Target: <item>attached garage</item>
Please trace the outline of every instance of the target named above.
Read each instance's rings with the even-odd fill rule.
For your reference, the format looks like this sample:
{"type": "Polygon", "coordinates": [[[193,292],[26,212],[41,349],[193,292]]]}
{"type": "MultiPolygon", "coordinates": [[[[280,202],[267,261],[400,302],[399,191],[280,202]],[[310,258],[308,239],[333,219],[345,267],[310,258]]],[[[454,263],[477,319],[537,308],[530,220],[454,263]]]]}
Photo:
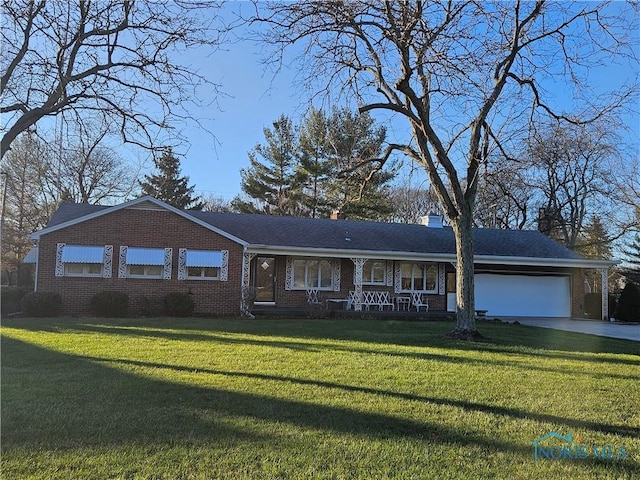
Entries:
{"type": "Polygon", "coordinates": [[[519,316],[542,317],[571,317],[571,280],[569,276],[547,276],[525,275],[495,274],[480,273],[475,275],[475,288],[476,310],[487,310],[489,316],[519,316]]]}

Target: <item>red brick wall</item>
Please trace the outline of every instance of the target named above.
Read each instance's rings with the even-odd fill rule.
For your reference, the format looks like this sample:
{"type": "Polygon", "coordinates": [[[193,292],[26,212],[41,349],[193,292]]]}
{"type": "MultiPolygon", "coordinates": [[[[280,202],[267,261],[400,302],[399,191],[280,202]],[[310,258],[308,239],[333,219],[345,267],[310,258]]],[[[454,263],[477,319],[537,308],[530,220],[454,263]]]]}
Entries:
{"type": "Polygon", "coordinates": [[[172,292],[192,292],[195,303],[195,314],[238,315],[240,310],[242,263],[242,246],[171,212],[150,210],[124,209],[44,235],[40,238],[37,290],[61,293],[63,314],[74,315],[87,314],[90,300],[94,294],[103,291],[124,291],[130,295],[131,315],[139,314],[145,297],[159,303],[165,294],[172,292]],[[79,245],[113,245],[113,263],[112,278],[55,277],[56,243],[79,245]],[[119,250],[121,246],[156,248],[173,248],[171,280],[118,278],[119,250]],[[215,250],[229,250],[228,281],[177,280],[179,248],[215,250]]]}
{"type": "Polygon", "coordinates": [[[585,318],[585,308],[584,301],[585,293],[584,280],[585,278],[583,269],[571,269],[571,289],[572,301],[571,305],[572,315],[573,318],[585,318]]]}

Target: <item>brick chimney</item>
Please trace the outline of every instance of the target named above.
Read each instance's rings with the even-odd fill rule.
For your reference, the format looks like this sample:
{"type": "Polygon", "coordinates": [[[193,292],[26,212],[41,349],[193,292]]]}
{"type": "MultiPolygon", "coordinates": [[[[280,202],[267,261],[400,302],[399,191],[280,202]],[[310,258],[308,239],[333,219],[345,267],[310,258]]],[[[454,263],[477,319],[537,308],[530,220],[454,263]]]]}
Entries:
{"type": "Polygon", "coordinates": [[[345,214],[342,211],[338,210],[333,210],[330,216],[330,219],[335,220],[342,220],[346,218],[345,214]]]}

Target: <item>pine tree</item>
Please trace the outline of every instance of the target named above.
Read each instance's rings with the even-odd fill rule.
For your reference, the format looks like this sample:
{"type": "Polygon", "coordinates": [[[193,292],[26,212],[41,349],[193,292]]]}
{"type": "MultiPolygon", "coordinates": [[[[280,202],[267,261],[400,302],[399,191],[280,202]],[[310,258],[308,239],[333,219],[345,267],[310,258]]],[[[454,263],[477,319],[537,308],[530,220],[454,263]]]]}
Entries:
{"type": "Polygon", "coordinates": [[[586,258],[593,259],[610,259],[612,255],[611,242],[604,225],[599,217],[592,215],[588,223],[583,230],[576,245],[576,251],[586,258]]]}
{"type": "Polygon", "coordinates": [[[327,187],[327,203],[334,209],[340,210],[350,218],[380,220],[387,217],[393,210],[393,206],[389,199],[390,194],[387,183],[394,178],[397,172],[396,165],[391,162],[387,166],[375,159],[380,158],[386,137],[386,128],[375,126],[373,118],[367,113],[361,114],[355,113],[347,108],[333,110],[332,115],[327,119],[328,127],[328,160],[332,165],[334,175],[327,187]]]}
{"type": "Polygon", "coordinates": [[[327,160],[329,139],[328,134],[329,125],[326,117],[321,110],[311,109],[300,128],[300,144],[301,154],[296,172],[296,177],[298,184],[302,184],[302,202],[309,217],[327,217],[327,211],[331,209],[326,200],[326,188],[332,174],[332,164],[327,160]]]}
{"type": "Polygon", "coordinates": [[[284,114],[273,124],[273,128],[264,130],[266,143],[257,145],[249,155],[250,167],[241,171],[242,189],[248,200],[237,198],[232,202],[235,209],[245,212],[316,217],[328,217],[333,210],[340,210],[351,218],[370,219],[383,219],[393,210],[385,185],[395,176],[394,166],[387,168],[378,160],[386,134],[384,127],[375,128],[373,120],[369,114],[359,115],[347,109],[336,110],[329,116],[318,110],[312,109],[297,129],[284,114]]]}
{"type": "Polygon", "coordinates": [[[167,148],[160,158],[154,159],[155,168],[157,173],[150,175],[145,175],[143,183],[139,181],[143,194],[152,196],[168,204],[181,209],[188,209],[201,210],[204,205],[199,196],[194,196],[194,186],[189,186],[189,177],[185,176],[180,176],[180,161],[174,154],[171,148],[167,148]]]}
{"type": "Polygon", "coordinates": [[[623,253],[625,256],[624,261],[629,264],[631,269],[640,271],[640,233],[636,233],[634,237],[624,248],[623,253]]]}
{"type": "Polygon", "coordinates": [[[241,169],[241,187],[244,194],[252,200],[247,201],[237,198],[232,202],[235,209],[247,213],[260,213],[276,215],[300,215],[300,210],[298,202],[300,196],[297,182],[295,176],[295,168],[299,149],[298,142],[292,122],[287,116],[282,115],[273,124],[273,128],[264,128],[265,144],[258,144],[249,154],[250,166],[246,169],[241,169]]]}

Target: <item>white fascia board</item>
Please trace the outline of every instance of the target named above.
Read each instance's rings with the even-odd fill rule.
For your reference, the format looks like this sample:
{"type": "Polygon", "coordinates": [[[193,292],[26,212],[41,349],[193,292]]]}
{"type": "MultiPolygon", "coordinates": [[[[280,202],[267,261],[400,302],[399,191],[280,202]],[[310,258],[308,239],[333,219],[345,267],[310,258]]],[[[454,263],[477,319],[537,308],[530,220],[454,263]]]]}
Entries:
{"type": "Polygon", "coordinates": [[[302,256],[333,258],[364,258],[373,259],[396,260],[433,261],[448,262],[455,260],[455,255],[449,254],[427,254],[415,252],[381,251],[353,250],[322,248],[294,247],[284,247],[276,246],[251,244],[247,248],[247,253],[252,253],[269,255],[302,256]]]}
{"type": "Polygon", "coordinates": [[[245,241],[213,226],[177,208],[167,204],[151,196],[143,196],[127,202],[111,207],[61,223],[51,227],[47,227],[31,234],[30,238],[34,240],[39,240],[41,236],[75,225],[137,205],[144,202],[150,202],[195,223],[228,239],[245,246],[248,244],[245,241]]]}
{"type": "MultiPolygon", "coordinates": [[[[429,254],[414,252],[382,251],[375,251],[317,248],[295,247],[286,247],[252,244],[247,246],[247,253],[270,255],[301,256],[332,258],[359,258],[410,261],[456,262],[456,254],[429,254]]],[[[528,266],[570,268],[607,268],[620,262],[617,261],[603,260],[573,259],[540,258],[503,256],[489,256],[475,255],[473,264],[487,264],[521,266],[528,266]]]]}
{"type": "Polygon", "coordinates": [[[502,265],[525,266],[543,266],[569,268],[607,268],[617,264],[619,261],[609,260],[575,259],[549,258],[523,257],[503,256],[486,256],[476,255],[474,258],[474,264],[489,264],[502,265]]]}

